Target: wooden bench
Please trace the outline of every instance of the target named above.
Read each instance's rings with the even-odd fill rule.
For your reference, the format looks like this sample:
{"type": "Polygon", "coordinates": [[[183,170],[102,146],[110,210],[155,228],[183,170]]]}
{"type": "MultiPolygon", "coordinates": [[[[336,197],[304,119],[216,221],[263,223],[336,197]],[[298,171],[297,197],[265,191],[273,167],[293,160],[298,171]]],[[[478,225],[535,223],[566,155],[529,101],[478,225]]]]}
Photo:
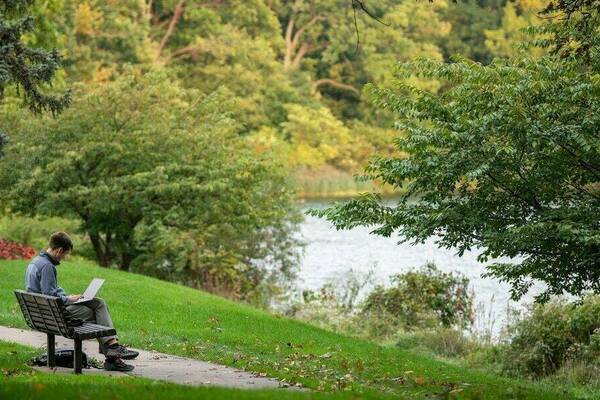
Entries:
{"type": "Polygon", "coordinates": [[[55,367],[55,335],[63,336],[66,338],[74,340],[74,371],[77,375],[82,372],[82,340],[107,336],[116,334],[116,329],[88,322],[85,322],[79,326],[75,326],[75,319],[70,316],[60,298],[46,295],[28,292],[21,290],[14,290],[17,299],[26,322],[31,329],[42,332],[47,333],[48,367],[55,367]]]}

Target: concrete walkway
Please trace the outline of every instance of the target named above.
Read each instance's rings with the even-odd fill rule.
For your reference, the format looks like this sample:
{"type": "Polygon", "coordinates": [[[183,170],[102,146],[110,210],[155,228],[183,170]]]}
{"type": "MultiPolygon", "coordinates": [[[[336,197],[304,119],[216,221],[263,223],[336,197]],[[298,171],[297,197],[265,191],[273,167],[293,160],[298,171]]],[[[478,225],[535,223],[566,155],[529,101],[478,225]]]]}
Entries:
{"type": "MultiPolygon", "coordinates": [[[[127,373],[106,371],[93,368],[89,369],[83,369],[83,374],[96,374],[112,376],[136,376],[167,381],[181,384],[202,385],[211,385],[243,389],[286,388],[295,388],[271,378],[263,377],[244,371],[216,364],[150,351],[134,349],[140,353],[136,359],[125,361],[135,366],[134,370],[127,373]]],[[[34,331],[0,326],[0,340],[40,348],[41,352],[45,352],[46,342],[46,334],[34,331]]],[[[88,356],[103,362],[105,357],[98,352],[98,342],[94,340],[83,341],[83,350],[88,356]]],[[[56,340],[56,348],[66,347],[73,348],[73,341],[57,335],[56,340]]],[[[33,367],[38,370],[46,372],[63,373],[73,373],[73,369],[61,368],[33,367]]]]}

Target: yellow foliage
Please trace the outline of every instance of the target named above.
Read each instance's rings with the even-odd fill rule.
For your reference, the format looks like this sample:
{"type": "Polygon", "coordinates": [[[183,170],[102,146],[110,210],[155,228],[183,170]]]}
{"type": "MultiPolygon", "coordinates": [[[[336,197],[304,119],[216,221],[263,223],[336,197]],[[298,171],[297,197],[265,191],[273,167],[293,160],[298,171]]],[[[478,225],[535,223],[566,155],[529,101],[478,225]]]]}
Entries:
{"type": "Polygon", "coordinates": [[[289,144],[284,141],[278,131],[274,128],[266,126],[262,126],[259,130],[254,132],[247,137],[250,146],[258,155],[266,152],[270,152],[279,157],[284,161],[288,161],[289,144]]]}
{"type": "Polygon", "coordinates": [[[338,166],[343,163],[344,156],[348,155],[347,149],[352,140],[351,132],[346,125],[332,114],[331,110],[325,107],[312,108],[297,104],[287,104],[285,107],[288,113],[286,122],[281,124],[283,133],[294,150],[290,155],[290,163],[295,166],[300,165],[312,167],[318,166],[328,163],[338,166]]]}
{"type": "Polygon", "coordinates": [[[103,15],[101,11],[93,9],[93,7],[87,2],[83,2],[78,5],[75,14],[75,33],[82,35],[90,36],[94,35],[102,23],[103,15]]]}
{"type": "Polygon", "coordinates": [[[92,80],[94,82],[105,82],[109,80],[113,76],[114,72],[114,68],[110,67],[102,67],[104,68],[100,68],[93,73],[92,80]]]}
{"type": "MultiPolygon", "coordinates": [[[[486,39],[485,44],[495,56],[508,58],[516,55],[519,51],[518,47],[520,43],[533,39],[531,36],[527,36],[522,30],[528,27],[540,25],[543,21],[537,14],[545,5],[544,0],[518,0],[513,2],[508,2],[504,8],[501,26],[497,29],[493,30],[485,30],[486,39]]],[[[531,55],[536,56],[540,56],[544,54],[544,50],[540,48],[530,48],[526,51],[531,55]]]]}
{"type": "Polygon", "coordinates": [[[327,161],[325,157],[321,152],[319,148],[312,147],[305,143],[299,143],[289,154],[289,161],[291,165],[296,166],[305,166],[311,168],[315,168],[324,165],[327,161]]]}

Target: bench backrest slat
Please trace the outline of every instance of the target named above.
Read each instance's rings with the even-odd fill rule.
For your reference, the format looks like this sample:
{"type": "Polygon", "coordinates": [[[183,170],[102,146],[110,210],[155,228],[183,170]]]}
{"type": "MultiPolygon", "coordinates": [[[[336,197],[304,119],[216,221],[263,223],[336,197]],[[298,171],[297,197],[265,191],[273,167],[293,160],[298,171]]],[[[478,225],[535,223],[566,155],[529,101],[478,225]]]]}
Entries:
{"type": "Polygon", "coordinates": [[[68,327],[64,314],[64,306],[58,297],[53,297],[35,293],[28,292],[21,290],[14,291],[27,324],[33,329],[43,332],[50,333],[70,337],[73,330],[68,327]]]}

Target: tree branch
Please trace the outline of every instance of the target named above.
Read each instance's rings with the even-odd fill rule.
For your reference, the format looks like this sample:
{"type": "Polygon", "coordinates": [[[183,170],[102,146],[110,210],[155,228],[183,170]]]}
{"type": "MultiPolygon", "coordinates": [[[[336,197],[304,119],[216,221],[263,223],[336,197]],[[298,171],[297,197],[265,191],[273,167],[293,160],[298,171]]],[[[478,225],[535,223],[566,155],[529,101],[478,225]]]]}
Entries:
{"type": "Polygon", "coordinates": [[[168,58],[168,62],[176,58],[178,58],[186,56],[191,56],[189,57],[194,58],[198,55],[199,47],[197,46],[186,46],[171,53],[168,58]]]}
{"type": "Polygon", "coordinates": [[[390,24],[385,23],[376,17],[368,11],[361,0],[352,0],[353,16],[354,24],[357,38],[356,45],[355,53],[358,52],[360,43],[360,38],[358,26],[357,22],[356,13],[357,8],[359,8],[363,11],[370,17],[376,21],[386,26],[390,26],[390,24]]]}
{"type": "Polygon", "coordinates": [[[306,44],[308,43],[303,43],[299,50],[298,51],[295,55],[293,60],[290,65],[290,67],[295,69],[299,67],[300,62],[305,55],[311,50],[310,45],[306,44]]]}
{"type": "Polygon", "coordinates": [[[317,22],[325,20],[325,17],[324,17],[320,15],[316,15],[305,25],[296,31],[292,40],[292,44],[294,48],[297,47],[300,36],[304,33],[306,29],[313,25],[317,22]]]}
{"type": "Polygon", "coordinates": [[[327,85],[346,90],[350,91],[358,95],[361,94],[359,90],[353,86],[349,84],[345,84],[334,80],[329,78],[322,78],[324,79],[319,79],[314,82],[313,91],[316,92],[320,86],[327,85]]]}
{"type": "Polygon", "coordinates": [[[157,52],[157,59],[161,54],[168,41],[172,35],[178,22],[181,18],[184,12],[186,0],[180,0],[175,9],[166,32],[162,39],[157,52]]]}
{"type": "Polygon", "coordinates": [[[527,205],[533,208],[538,211],[543,209],[542,205],[538,201],[536,198],[530,200],[522,196],[516,191],[512,189],[493,175],[491,173],[487,172],[485,175],[489,177],[494,183],[510,195],[522,201],[527,205]]]}
{"type": "Polygon", "coordinates": [[[287,69],[291,63],[292,56],[293,50],[293,44],[292,35],[294,24],[294,16],[293,14],[288,23],[286,29],[285,39],[286,47],[286,52],[284,58],[284,69],[287,69]]]}
{"type": "Polygon", "coordinates": [[[299,65],[303,57],[309,52],[319,48],[306,43],[303,43],[297,51],[301,36],[308,28],[318,22],[327,19],[321,15],[315,15],[303,26],[294,33],[295,17],[295,12],[288,22],[285,36],[286,50],[284,58],[284,69],[297,68],[299,65]]]}

